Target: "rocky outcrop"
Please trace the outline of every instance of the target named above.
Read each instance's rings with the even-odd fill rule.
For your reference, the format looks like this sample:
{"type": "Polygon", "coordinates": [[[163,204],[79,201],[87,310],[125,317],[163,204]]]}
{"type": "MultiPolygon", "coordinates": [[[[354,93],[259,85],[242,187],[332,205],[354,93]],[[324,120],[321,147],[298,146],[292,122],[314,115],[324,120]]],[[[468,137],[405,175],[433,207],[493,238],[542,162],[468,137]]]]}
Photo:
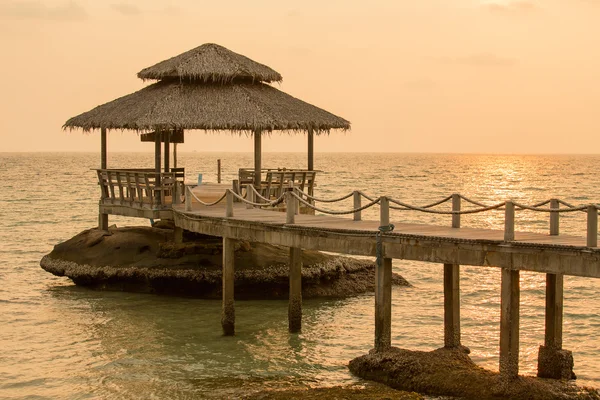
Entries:
{"type": "Polygon", "coordinates": [[[454,396],[467,399],[482,399],[557,400],[578,399],[595,400],[600,399],[600,394],[594,389],[580,388],[567,381],[548,380],[534,377],[519,377],[508,382],[501,380],[499,374],[475,365],[464,349],[448,349],[444,348],[429,352],[407,350],[396,348],[392,348],[387,351],[378,353],[372,350],[369,354],[357,358],[351,361],[349,367],[352,373],[360,377],[382,383],[399,390],[413,391],[436,396],[454,396]]]}
{"type": "MultiPolygon", "coordinates": [[[[130,291],[189,296],[201,298],[221,298],[222,238],[187,233],[182,244],[173,243],[173,231],[168,225],[163,228],[153,227],[137,227],[111,228],[107,231],[89,229],[58,245],[40,263],[43,269],[56,275],[69,277],[77,284],[97,289],[130,291]]],[[[287,298],[289,283],[287,263],[289,248],[257,243],[237,242],[235,254],[235,299],[258,299],[287,298]]],[[[374,291],[374,262],[308,251],[303,254],[302,283],[303,297],[344,297],[374,291]]],[[[392,281],[397,285],[409,285],[402,277],[395,274],[392,281]]]]}

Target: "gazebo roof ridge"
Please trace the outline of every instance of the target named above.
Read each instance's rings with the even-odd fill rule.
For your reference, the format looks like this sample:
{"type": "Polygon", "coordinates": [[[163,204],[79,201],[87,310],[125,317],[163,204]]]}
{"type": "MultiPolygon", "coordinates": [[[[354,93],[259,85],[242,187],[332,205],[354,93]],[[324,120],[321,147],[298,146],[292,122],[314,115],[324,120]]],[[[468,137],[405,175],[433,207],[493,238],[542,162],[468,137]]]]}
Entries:
{"type": "Polygon", "coordinates": [[[198,82],[202,83],[213,82],[225,84],[243,80],[255,82],[282,82],[282,77],[280,73],[265,65],[257,62],[243,55],[234,52],[222,46],[212,43],[207,43],[141,70],[137,75],[141,80],[158,80],[177,79],[183,82],[198,82]]]}

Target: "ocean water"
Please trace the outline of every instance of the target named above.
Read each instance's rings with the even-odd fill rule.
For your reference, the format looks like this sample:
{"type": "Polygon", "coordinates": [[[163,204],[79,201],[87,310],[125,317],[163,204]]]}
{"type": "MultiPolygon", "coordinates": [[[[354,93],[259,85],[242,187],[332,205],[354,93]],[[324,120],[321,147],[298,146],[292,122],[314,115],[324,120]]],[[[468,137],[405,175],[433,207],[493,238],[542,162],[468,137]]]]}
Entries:
{"type": "MultiPolygon", "coordinates": [[[[368,351],[373,345],[374,294],[336,300],[305,300],[302,334],[287,333],[287,301],[240,301],[236,303],[236,337],[221,337],[220,302],[130,293],[93,291],[73,285],[70,280],[49,275],[39,267],[39,260],[56,244],[96,224],[98,190],[94,170],[99,164],[99,154],[73,153],[43,153],[21,154],[0,153],[0,326],[0,398],[64,399],[233,398],[261,389],[328,386],[359,381],[347,371],[347,361],[368,351]]],[[[317,178],[316,196],[331,198],[358,188],[373,195],[388,195],[414,205],[426,204],[455,192],[490,204],[510,198],[531,204],[554,196],[575,204],[600,203],[600,156],[527,156],[382,154],[316,154],[315,167],[323,171],[317,178]]],[[[443,346],[443,267],[437,264],[393,260],[393,268],[413,284],[413,288],[393,288],[393,345],[428,351],[443,346]]],[[[462,339],[477,364],[497,370],[500,304],[500,271],[495,268],[461,267],[461,307],[462,339]]],[[[564,348],[573,351],[579,383],[600,388],[600,280],[565,277],[564,348]]],[[[520,372],[535,375],[538,346],[544,342],[544,274],[522,273],[520,372]]],[[[222,159],[224,180],[232,180],[238,168],[253,166],[251,153],[182,153],[178,158],[192,181],[202,172],[204,181],[216,181],[216,159],[222,159]]],[[[152,153],[109,153],[109,167],[152,167],[152,153]]],[[[517,212],[516,230],[547,232],[548,214],[517,212]]],[[[305,154],[272,153],[263,155],[264,167],[305,167],[305,154]]],[[[502,228],[503,212],[463,217],[462,226],[502,228]]],[[[585,214],[571,213],[561,217],[561,233],[585,235],[585,214]]],[[[391,220],[449,224],[449,217],[409,212],[392,212],[391,220]]],[[[148,225],[147,220],[109,217],[116,225],[148,225]]],[[[363,212],[363,218],[378,219],[377,208],[363,212]]],[[[351,207],[351,201],[335,205],[338,209],[351,207]]]]}

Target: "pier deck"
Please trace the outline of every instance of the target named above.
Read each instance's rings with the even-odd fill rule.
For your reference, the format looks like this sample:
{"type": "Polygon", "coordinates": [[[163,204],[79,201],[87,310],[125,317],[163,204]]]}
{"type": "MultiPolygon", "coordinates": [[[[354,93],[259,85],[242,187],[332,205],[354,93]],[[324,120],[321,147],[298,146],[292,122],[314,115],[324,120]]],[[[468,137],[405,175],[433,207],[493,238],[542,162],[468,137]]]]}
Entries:
{"type": "MultiPolygon", "coordinates": [[[[553,235],[530,232],[515,232],[515,241],[504,241],[504,231],[499,230],[463,227],[459,228],[402,222],[392,219],[395,229],[382,235],[385,256],[391,258],[453,264],[494,267],[600,278],[600,247],[586,247],[586,238],[567,235],[553,235]]],[[[347,217],[324,215],[296,215],[293,224],[286,223],[286,213],[254,208],[249,209],[243,204],[235,203],[233,217],[225,218],[226,206],[221,204],[210,207],[196,207],[191,211],[185,211],[183,206],[174,206],[175,225],[187,230],[212,235],[314,250],[328,251],[354,255],[376,256],[376,236],[380,222],[367,220],[355,221],[347,217]]]]}

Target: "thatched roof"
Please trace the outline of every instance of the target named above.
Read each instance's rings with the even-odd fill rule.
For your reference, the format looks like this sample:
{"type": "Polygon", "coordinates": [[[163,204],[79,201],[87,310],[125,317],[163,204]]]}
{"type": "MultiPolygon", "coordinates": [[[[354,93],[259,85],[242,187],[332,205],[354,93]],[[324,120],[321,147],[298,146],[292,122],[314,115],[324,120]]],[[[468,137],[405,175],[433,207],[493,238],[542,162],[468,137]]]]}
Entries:
{"type": "Polygon", "coordinates": [[[346,120],[291,96],[269,85],[261,83],[239,83],[226,85],[214,83],[210,84],[186,84],[176,80],[163,80],[146,87],[136,92],[105,104],[70,119],[65,123],[64,128],[81,128],[85,131],[102,128],[111,129],[127,129],[141,131],[160,129],[188,129],[241,131],[304,130],[312,129],[317,133],[326,132],[332,129],[350,129],[350,123],[346,120]]]}
{"type": "Polygon", "coordinates": [[[142,79],[154,79],[158,80],[167,78],[205,82],[217,82],[226,83],[238,80],[248,80],[256,82],[262,81],[266,82],[281,81],[282,75],[265,65],[256,62],[242,55],[236,53],[216,44],[208,43],[142,70],[136,75],[142,79]]]}

